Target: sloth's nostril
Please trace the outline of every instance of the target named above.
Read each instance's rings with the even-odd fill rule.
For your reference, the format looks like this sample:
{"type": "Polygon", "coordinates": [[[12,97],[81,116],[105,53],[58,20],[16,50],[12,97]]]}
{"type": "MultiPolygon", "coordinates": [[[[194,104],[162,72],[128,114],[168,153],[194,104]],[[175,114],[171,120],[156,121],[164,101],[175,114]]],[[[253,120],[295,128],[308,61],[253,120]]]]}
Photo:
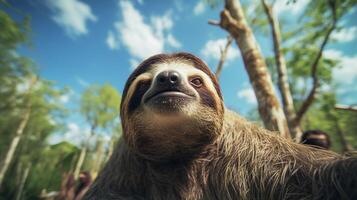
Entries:
{"type": "Polygon", "coordinates": [[[164,71],[159,74],[158,75],[156,79],[157,83],[161,85],[161,86],[164,85],[168,84],[172,85],[176,85],[180,83],[181,78],[179,73],[175,71],[164,71]]]}
{"type": "Polygon", "coordinates": [[[177,82],[178,78],[179,77],[175,74],[171,74],[170,79],[170,80],[172,83],[177,82]]]}
{"type": "Polygon", "coordinates": [[[164,83],[166,80],[167,79],[163,76],[162,76],[158,78],[159,83],[164,83]]]}

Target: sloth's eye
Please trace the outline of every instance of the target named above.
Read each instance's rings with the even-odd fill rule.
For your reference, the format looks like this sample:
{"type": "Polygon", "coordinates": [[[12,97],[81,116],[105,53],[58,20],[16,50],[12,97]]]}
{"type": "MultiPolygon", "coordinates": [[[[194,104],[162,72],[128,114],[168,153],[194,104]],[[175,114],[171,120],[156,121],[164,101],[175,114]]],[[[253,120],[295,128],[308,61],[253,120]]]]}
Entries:
{"type": "Polygon", "coordinates": [[[198,88],[201,87],[203,82],[201,78],[200,77],[196,77],[192,79],[190,80],[192,81],[190,81],[193,86],[198,88]]]}

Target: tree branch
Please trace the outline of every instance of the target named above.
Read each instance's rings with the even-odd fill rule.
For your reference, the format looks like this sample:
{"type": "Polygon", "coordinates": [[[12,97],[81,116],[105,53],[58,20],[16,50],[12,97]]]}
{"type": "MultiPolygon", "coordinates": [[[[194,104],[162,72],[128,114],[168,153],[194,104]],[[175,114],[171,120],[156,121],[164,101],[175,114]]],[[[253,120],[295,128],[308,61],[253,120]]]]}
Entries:
{"type": "Polygon", "coordinates": [[[349,111],[357,112],[357,106],[353,106],[343,105],[335,105],[335,109],[349,111]]]}
{"type": "Polygon", "coordinates": [[[337,20],[336,13],[336,6],[334,2],[329,1],[329,5],[331,9],[332,13],[332,23],[325,36],[317,54],[315,58],[311,67],[311,77],[313,81],[313,85],[306,99],[304,100],[302,105],[297,113],[295,122],[296,121],[298,124],[301,120],[301,119],[308,109],[312,104],[317,92],[317,90],[320,86],[317,72],[317,68],[323,52],[325,47],[327,44],[331,34],[336,27],[337,20]]]}
{"type": "Polygon", "coordinates": [[[227,37],[227,42],[223,50],[222,48],[221,51],[220,59],[217,66],[215,74],[217,79],[221,78],[220,77],[221,71],[222,73],[223,66],[227,56],[229,48],[233,41],[233,39],[230,35],[228,36],[227,37]]]}
{"type": "Polygon", "coordinates": [[[273,13],[272,4],[269,5],[265,0],[261,0],[265,13],[268,19],[271,31],[273,42],[274,51],[276,66],[278,74],[278,87],[281,97],[283,105],[284,112],[288,121],[290,132],[294,135],[296,140],[300,140],[299,139],[302,134],[302,131],[298,123],[295,123],[296,113],[294,108],[294,104],[289,84],[288,79],[288,75],[286,63],[284,56],[281,49],[281,35],[280,31],[279,22],[277,18],[273,13]]]}
{"type": "Polygon", "coordinates": [[[260,50],[259,44],[257,42],[252,31],[246,21],[240,1],[234,0],[225,0],[225,7],[220,16],[220,27],[228,32],[232,36],[239,48],[244,62],[244,66],[247,72],[258,102],[258,110],[266,128],[270,130],[278,131],[284,138],[290,138],[290,134],[286,118],[283,110],[274,92],[274,89],[271,77],[268,71],[265,60],[260,50]]]}
{"type": "Polygon", "coordinates": [[[215,20],[210,20],[209,19],[208,24],[216,26],[220,26],[220,22],[215,20]]]}

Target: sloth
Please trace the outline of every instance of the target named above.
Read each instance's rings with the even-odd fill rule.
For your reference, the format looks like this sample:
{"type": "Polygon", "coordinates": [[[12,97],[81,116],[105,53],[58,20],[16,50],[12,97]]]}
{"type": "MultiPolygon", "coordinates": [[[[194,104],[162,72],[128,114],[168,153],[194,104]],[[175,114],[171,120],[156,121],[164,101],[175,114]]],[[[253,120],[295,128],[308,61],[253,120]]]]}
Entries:
{"type": "Polygon", "coordinates": [[[84,198],[88,200],[105,199],[153,199],[158,200],[245,199],[357,199],[357,159],[344,157],[330,151],[305,146],[283,138],[274,133],[249,122],[224,106],[222,95],[217,79],[201,59],[189,53],[175,53],[155,55],[143,61],[129,77],[124,88],[120,111],[123,131],[123,136],[118,142],[116,149],[84,198]]]}

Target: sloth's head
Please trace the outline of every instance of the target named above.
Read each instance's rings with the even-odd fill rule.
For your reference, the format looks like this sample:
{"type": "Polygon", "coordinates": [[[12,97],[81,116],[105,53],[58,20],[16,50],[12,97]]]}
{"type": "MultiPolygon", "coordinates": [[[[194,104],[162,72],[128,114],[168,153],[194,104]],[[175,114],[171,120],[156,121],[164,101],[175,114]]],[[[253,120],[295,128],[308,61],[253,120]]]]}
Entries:
{"type": "Polygon", "coordinates": [[[177,53],[173,54],[161,54],[153,56],[143,61],[130,76],[125,86],[121,106],[121,116],[124,133],[124,138],[129,147],[139,155],[151,160],[157,160],[178,159],[194,155],[211,143],[213,143],[222,128],[224,107],[222,97],[219,86],[216,79],[204,62],[195,56],[187,53],[177,53]]]}

